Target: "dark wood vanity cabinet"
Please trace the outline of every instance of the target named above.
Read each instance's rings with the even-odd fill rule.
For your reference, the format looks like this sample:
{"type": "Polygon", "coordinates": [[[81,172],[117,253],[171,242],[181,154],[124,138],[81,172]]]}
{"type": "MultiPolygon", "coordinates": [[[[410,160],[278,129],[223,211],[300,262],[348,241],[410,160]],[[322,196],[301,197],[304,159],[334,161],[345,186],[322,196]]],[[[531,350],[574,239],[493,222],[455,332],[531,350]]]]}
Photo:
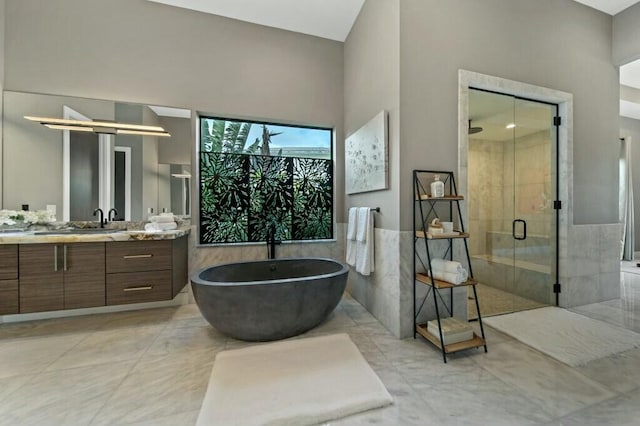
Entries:
{"type": "Polygon", "coordinates": [[[0,315],[15,314],[19,313],[19,292],[18,269],[18,246],[14,244],[9,245],[0,245],[0,315]]]}
{"type": "Polygon", "coordinates": [[[20,313],[24,313],[93,307],[105,305],[105,243],[68,243],[66,244],[20,244],[19,249],[19,273],[20,313]]]}
{"type": "Polygon", "coordinates": [[[187,266],[187,238],[183,237],[173,240],[142,241],[126,242],[115,242],[107,244],[106,257],[106,297],[107,305],[112,305],[170,300],[175,297],[188,281],[187,266]]]}
{"type": "Polygon", "coordinates": [[[188,282],[187,259],[187,236],[171,240],[55,243],[0,244],[0,315],[40,312],[124,304],[172,300],[188,282]]]}

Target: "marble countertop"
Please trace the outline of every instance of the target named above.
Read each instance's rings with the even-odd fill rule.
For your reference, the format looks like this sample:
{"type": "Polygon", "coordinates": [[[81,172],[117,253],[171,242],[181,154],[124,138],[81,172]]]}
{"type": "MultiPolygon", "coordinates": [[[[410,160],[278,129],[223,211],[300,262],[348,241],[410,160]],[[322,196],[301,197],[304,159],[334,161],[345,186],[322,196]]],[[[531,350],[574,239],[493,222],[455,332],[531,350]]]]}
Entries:
{"type": "Polygon", "coordinates": [[[48,231],[45,233],[34,231],[8,232],[0,233],[0,244],[17,244],[40,243],[67,243],[90,242],[142,241],[155,240],[173,240],[190,234],[190,229],[178,229],[174,230],[150,232],[142,230],[121,230],[105,233],[98,232],[94,233],[78,233],[62,230],[58,232],[54,231],[48,231]]]}

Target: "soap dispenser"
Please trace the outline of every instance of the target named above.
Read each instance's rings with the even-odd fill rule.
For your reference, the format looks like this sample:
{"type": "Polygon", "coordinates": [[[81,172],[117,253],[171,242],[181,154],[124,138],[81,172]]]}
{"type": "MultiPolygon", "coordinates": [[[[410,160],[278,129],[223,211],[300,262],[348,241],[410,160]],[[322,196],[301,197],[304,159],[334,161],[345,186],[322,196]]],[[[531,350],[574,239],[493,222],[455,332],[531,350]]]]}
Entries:
{"type": "Polygon", "coordinates": [[[430,185],[431,193],[431,197],[444,197],[444,184],[445,183],[440,180],[440,175],[436,174],[435,176],[434,174],[434,180],[430,185]]]}

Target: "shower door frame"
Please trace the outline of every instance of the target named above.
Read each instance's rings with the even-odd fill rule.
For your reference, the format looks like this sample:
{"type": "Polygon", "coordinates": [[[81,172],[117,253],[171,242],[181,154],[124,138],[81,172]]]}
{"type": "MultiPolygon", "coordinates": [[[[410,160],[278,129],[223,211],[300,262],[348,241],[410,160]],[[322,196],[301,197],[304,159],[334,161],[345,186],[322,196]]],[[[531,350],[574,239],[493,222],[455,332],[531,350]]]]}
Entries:
{"type": "MultiPolygon", "coordinates": [[[[562,291],[561,282],[562,277],[567,277],[566,265],[567,261],[567,248],[568,230],[573,218],[573,207],[570,196],[573,192],[572,158],[573,154],[573,96],[565,92],[461,69],[458,73],[458,168],[460,193],[468,199],[468,144],[469,90],[473,88],[497,93],[537,102],[556,105],[556,117],[554,125],[556,130],[556,187],[554,205],[556,211],[555,266],[555,281],[552,286],[555,294],[555,304],[560,307],[563,301],[560,295],[562,291]]],[[[468,220],[468,209],[466,203],[462,203],[462,213],[464,220],[468,220]]]]}
{"type": "MultiPolygon", "coordinates": [[[[512,98],[516,101],[518,100],[543,104],[552,107],[553,111],[553,116],[550,125],[553,129],[554,135],[553,145],[554,157],[554,164],[555,170],[551,171],[555,173],[555,182],[552,182],[554,189],[554,194],[553,207],[555,219],[554,246],[555,244],[553,270],[549,274],[554,280],[552,287],[552,291],[555,296],[555,306],[559,306],[559,295],[561,287],[559,281],[559,248],[560,243],[559,238],[559,234],[560,212],[562,204],[558,195],[560,191],[559,174],[559,169],[560,165],[559,158],[560,154],[559,143],[560,134],[559,130],[562,120],[559,111],[559,107],[558,103],[551,102],[498,91],[469,86],[469,90],[474,90],[512,98]]],[[[524,239],[526,239],[526,222],[521,219],[516,219],[515,204],[514,200],[514,213],[513,211],[514,222],[521,221],[524,223],[525,235],[524,239]]],[[[512,237],[516,240],[520,240],[515,235],[515,228],[512,237]]],[[[514,260],[518,257],[514,254],[514,260]]],[[[514,114],[516,108],[514,103],[514,114]]],[[[514,156],[516,152],[514,145],[514,156]]],[[[515,171],[515,160],[514,162],[514,173],[515,171]]],[[[515,195],[515,185],[514,187],[514,197],[515,195]]],[[[513,141],[515,144],[515,135],[513,141]]],[[[514,261],[514,268],[516,267],[514,261]]],[[[516,246],[514,245],[514,251],[516,246]]]]}

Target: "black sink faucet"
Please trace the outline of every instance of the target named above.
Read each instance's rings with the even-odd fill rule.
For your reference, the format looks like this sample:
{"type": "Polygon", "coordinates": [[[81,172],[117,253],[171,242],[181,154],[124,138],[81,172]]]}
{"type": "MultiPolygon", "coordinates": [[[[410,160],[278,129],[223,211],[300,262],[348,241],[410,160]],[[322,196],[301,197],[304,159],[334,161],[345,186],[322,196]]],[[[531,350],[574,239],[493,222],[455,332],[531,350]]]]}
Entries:
{"type": "Polygon", "coordinates": [[[281,244],[281,241],[276,240],[275,237],[275,225],[272,225],[269,229],[267,233],[268,260],[269,259],[275,259],[276,257],[275,250],[275,246],[281,244]]]}
{"type": "Polygon", "coordinates": [[[108,212],[108,221],[110,222],[116,219],[116,217],[118,214],[118,213],[117,209],[113,208],[111,208],[108,212]],[[113,212],[113,217],[112,215],[113,212]]]}
{"type": "Polygon", "coordinates": [[[104,218],[104,213],[102,209],[100,208],[94,209],[93,216],[96,216],[99,212],[99,217],[100,227],[103,228],[104,228],[105,221],[104,218]]]}

